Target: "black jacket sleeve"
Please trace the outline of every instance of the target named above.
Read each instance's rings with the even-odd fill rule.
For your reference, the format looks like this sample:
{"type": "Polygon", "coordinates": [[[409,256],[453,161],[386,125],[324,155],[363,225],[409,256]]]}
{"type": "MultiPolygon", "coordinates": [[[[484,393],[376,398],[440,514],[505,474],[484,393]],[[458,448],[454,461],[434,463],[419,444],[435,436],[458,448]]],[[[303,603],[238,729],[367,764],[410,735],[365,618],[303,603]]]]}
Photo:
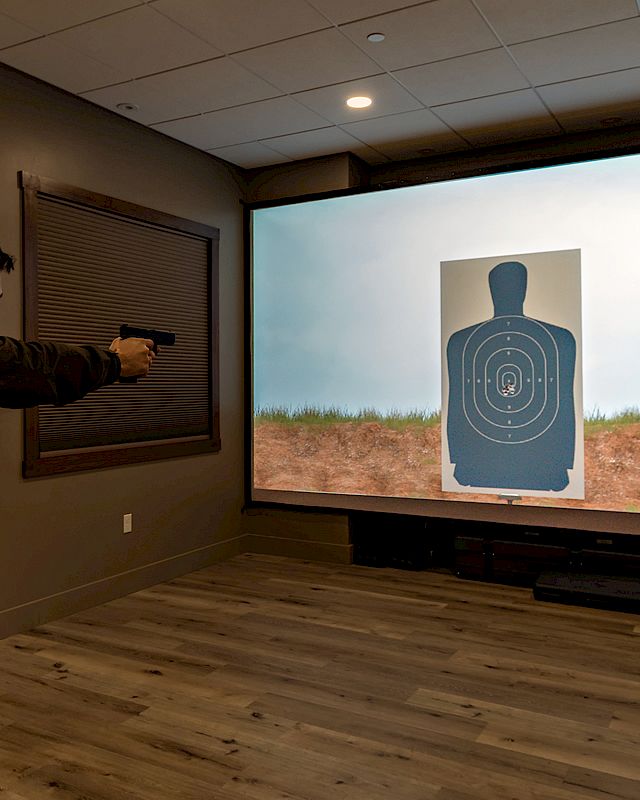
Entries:
{"type": "Polygon", "coordinates": [[[41,404],[63,405],[78,400],[89,392],[114,382],[119,378],[121,367],[119,357],[114,353],[91,346],[78,347],[56,342],[46,341],[25,342],[0,336],[0,407],[13,408],[26,408],[41,404]]]}

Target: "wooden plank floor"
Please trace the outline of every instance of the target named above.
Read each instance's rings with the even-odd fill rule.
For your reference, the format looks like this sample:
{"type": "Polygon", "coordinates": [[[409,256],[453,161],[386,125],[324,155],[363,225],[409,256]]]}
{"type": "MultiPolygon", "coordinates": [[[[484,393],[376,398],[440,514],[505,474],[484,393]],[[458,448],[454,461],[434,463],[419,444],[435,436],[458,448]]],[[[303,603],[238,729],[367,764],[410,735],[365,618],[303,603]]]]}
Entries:
{"type": "Polygon", "coordinates": [[[0,642],[0,800],[334,800],[638,800],[640,796],[640,616],[535,602],[529,590],[463,581],[448,574],[338,566],[246,554],[0,642]]]}

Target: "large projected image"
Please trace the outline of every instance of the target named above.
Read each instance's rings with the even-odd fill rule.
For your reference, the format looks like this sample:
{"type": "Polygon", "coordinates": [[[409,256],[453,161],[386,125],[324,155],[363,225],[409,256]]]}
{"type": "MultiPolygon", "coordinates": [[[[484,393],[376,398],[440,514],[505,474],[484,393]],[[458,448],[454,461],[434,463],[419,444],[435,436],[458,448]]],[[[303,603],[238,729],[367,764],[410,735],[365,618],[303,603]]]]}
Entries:
{"type": "Polygon", "coordinates": [[[640,371],[636,369],[640,324],[640,272],[637,268],[637,217],[640,156],[629,156],[256,209],[252,211],[253,497],[264,501],[273,493],[310,493],[328,507],[339,496],[439,501],[629,512],[640,512],[640,371]]]}

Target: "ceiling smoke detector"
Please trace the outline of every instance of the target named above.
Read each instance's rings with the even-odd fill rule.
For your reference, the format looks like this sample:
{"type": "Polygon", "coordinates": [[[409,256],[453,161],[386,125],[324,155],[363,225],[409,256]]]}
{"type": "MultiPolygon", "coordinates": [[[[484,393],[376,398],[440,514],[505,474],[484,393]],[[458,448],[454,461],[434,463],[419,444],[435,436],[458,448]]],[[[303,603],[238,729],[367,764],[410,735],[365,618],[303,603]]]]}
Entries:
{"type": "Polygon", "coordinates": [[[385,34],[378,32],[372,32],[367,36],[367,40],[370,42],[379,42],[384,41],[385,37],[385,34]]]}
{"type": "Polygon", "coordinates": [[[125,111],[139,111],[139,106],[132,103],[124,102],[122,103],[118,103],[116,107],[117,109],[125,111]]]}

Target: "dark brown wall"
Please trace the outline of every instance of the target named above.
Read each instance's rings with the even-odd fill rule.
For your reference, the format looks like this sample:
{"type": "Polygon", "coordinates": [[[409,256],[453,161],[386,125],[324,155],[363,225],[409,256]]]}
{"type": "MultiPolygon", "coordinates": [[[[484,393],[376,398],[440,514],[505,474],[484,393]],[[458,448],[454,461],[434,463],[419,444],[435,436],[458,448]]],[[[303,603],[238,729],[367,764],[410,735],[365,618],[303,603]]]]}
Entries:
{"type": "MultiPolygon", "coordinates": [[[[222,449],[220,453],[27,481],[21,477],[23,412],[0,408],[0,635],[76,610],[200,567],[242,549],[243,457],[242,235],[241,184],[234,170],[195,150],[0,65],[0,243],[5,250],[18,256],[17,271],[3,278],[4,296],[0,301],[0,333],[18,338],[22,333],[22,282],[18,172],[22,170],[218,227],[221,231],[220,260],[221,423],[222,449]],[[134,533],[122,535],[122,514],[133,513],[134,533]]],[[[114,320],[114,337],[121,320],[114,320]]]]}

